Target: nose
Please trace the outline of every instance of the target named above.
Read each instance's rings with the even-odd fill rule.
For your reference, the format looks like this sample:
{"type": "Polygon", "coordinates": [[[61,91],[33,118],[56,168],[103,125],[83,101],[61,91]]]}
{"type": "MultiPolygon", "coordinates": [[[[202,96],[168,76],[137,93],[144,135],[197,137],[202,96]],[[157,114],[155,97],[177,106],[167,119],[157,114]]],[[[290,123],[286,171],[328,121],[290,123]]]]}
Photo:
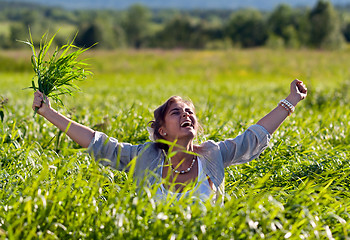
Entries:
{"type": "Polygon", "coordinates": [[[190,115],[189,114],[188,112],[183,112],[182,117],[186,117],[190,115]]]}

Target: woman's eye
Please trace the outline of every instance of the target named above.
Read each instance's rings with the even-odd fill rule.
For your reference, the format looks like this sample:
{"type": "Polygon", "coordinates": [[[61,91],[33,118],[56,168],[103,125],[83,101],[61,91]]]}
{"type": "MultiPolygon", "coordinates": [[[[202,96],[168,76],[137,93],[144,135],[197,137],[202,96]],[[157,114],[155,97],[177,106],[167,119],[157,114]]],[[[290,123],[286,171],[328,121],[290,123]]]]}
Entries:
{"type": "Polygon", "coordinates": [[[177,110],[176,112],[172,112],[172,115],[178,115],[179,113],[177,110]]]}

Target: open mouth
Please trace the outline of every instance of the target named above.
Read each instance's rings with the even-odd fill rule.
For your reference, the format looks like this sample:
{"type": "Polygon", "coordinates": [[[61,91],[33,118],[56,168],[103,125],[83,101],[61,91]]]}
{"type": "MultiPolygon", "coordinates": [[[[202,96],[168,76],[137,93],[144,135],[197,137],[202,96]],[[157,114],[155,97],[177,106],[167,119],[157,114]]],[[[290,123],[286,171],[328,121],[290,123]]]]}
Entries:
{"type": "Polygon", "coordinates": [[[180,126],[184,128],[188,127],[192,127],[193,129],[193,125],[191,121],[186,121],[182,123],[181,124],[180,126]]]}

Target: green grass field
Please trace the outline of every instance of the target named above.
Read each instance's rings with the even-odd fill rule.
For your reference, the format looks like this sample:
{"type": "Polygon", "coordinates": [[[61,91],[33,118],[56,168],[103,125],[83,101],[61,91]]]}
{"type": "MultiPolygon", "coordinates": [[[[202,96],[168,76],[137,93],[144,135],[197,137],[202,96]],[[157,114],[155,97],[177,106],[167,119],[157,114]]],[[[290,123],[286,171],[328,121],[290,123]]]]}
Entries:
{"type": "Polygon", "coordinates": [[[348,62],[350,51],[336,52],[301,50],[280,50],[256,49],[252,50],[196,51],[131,50],[87,52],[94,76],[86,81],[77,84],[83,89],[73,97],[64,97],[65,108],[58,107],[62,113],[81,123],[91,127],[104,123],[103,131],[123,142],[138,144],[148,140],[146,125],[152,118],[153,110],[173,94],[191,98],[195,105],[204,132],[198,137],[197,143],[210,139],[217,141],[236,136],[275,107],[289,93],[289,84],[295,77],[307,83],[309,96],[297,106],[295,114],[288,118],[274,135],[269,147],[258,159],[247,164],[230,167],[226,172],[226,198],[224,206],[198,205],[187,199],[157,203],[151,197],[153,189],[137,196],[131,177],[108,168],[99,166],[81,149],[40,116],[34,117],[31,108],[33,93],[29,88],[33,74],[30,67],[30,51],[0,52],[0,97],[9,101],[0,106],[4,114],[0,134],[0,239],[248,239],[350,239],[349,172],[350,136],[349,132],[350,116],[350,70],[348,62]]]}

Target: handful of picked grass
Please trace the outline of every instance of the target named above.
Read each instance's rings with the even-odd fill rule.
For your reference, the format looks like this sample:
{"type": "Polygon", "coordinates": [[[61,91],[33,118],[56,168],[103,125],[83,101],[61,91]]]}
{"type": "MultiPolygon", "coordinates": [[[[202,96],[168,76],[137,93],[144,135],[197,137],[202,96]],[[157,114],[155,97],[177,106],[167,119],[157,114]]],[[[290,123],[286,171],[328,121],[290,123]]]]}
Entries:
{"type": "MultiPolygon", "coordinates": [[[[28,88],[32,88],[34,92],[38,90],[44,94],[44,96],[51,97],[56,102],[58,102],[63,105],[60,95],[64,95],[66,94],[73,95],[73,92],[81,89],[73,82],[85,80],[87,76],[92,74],[91,72],[84,69],[88,64],[84,60],[78,59],[80,55],[90,48],[83,49],[73,45],[75,38],[75,36],[72,41],[61,47],[56,47],[51,56],[49,56],[49,50],[56,35],[56,33],[52,38],[48,40],[47,34],[44,34],[41,39],[38,52],[34,45],[31,34],[29,32],[30,40],[22,41],[22,42],[29,45],[32,51],[31,63],[35,74],[32,80],[32,85],[28,88]]],[[[37,109],[34,114],[36,113],[37,109]]]]}

